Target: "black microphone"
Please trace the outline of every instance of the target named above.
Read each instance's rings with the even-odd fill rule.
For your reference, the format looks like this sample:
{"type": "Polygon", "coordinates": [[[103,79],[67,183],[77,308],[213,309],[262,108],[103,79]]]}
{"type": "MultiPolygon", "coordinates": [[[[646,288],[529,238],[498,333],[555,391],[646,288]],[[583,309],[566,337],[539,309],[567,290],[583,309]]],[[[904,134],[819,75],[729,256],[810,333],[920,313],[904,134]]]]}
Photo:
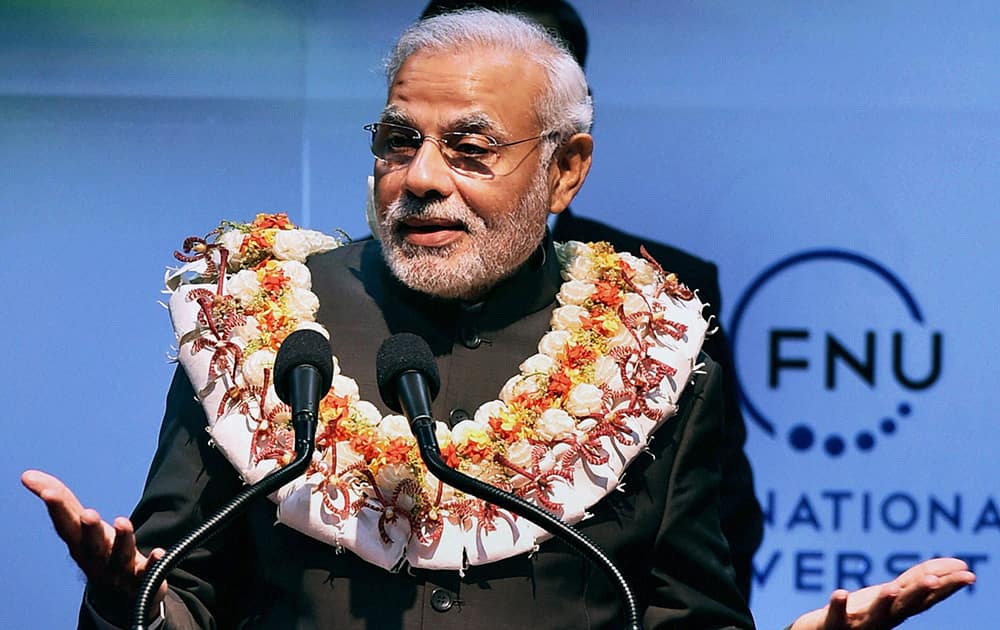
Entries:
{"type": "Polygon", "coordinates": [[[622,596],[628,630],[642,630],[642,625],[636,598],[623,574],[599,547],[583,534],[549,512],[517,496],[449,467],[441,457],[431,413],[431,403],[439,391],[440,379],[432,351],[424,339],[411,333],[399,333],[387,339],[379,349],[376,361],[377,384],[384,403],[395,411],[403,411],[408,418],[422,458],[428,470],[443,482],[459,490],[512,512],[548,531],[605,571],[622,596]]]}
{"type": "Polygon", "coordinates": [[[410,421],[412,425],[416,423],[433,423],[431,403],[440,390],[440,378],[433,354],[425,340],[417,335],[410,333],[399,333],[389,338],[381,345],[376,358],[376,379],[382,399],[389,408],[397,412],[402,411],[410,421]]]}
{"type": "Polygon", "coordinates": [[[170,570],[183,560],[195,545],[207,540],[222,530],[256,498],[269,494],[302,474],[308,467],[314,451],[319,402],[329,390],[333,376],[332,354],[327,338],[314,330],[299,330],[288,335],[279,348],[274,367],[274,385],[280,399],[292,407],[295,442],[295,459],[286,466],[273,471],[255,484],[246,488],[218,511],[176,543],[145,574],[133,610],[133,630],[144,630],[153,595],[170,570]]]}
{"type": "Polygon", "coordinates": [[[330,389],[333,376],[332,354],[327,338],[315,330],[301,329],[293,332],[282,342],[274,366],[274,387],[278,397],[292,408],[293,426],[295,430],[297,451],[299,439],[314,441],[320,401],[330,389]]]}

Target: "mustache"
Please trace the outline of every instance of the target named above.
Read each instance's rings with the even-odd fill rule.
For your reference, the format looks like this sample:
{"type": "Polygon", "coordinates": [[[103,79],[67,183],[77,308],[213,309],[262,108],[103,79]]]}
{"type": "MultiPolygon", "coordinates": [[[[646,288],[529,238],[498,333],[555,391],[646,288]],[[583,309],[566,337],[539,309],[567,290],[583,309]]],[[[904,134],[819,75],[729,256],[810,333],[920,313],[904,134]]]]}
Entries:
{"type": "Polygon", "coordinates": [[[459,200],[452,197],[445,199],[423,199],[407,193],[388,205],[384,218],[386,226],[393,228],[403,221],[414,217],[457,224],[467,231],[479,225],[482,221],[469,207],[459,200]]]}

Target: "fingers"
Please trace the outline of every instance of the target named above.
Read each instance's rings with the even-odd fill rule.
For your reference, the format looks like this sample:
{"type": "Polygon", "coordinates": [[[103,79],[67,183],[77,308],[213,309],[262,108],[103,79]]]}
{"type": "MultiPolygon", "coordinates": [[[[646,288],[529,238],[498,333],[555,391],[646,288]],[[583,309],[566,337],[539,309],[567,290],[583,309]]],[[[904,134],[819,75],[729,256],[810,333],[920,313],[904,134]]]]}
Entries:
{"type": "Polygon", "coordinates": [[[24,486],[39,497],[45,504],[58,535],[71,547],[78,545],[80,540],[80,516],[85,509],[76,497],[58,478],[43,472],[35,470],[28,470],[22,474],[21,481],[24,486]]]}
{"type": "Polygon", "coordinates": [[[132,524],[127,518],[119,517],[114,521],[114,541],[110,551],[108,563],[109,570],[124,573],[135,573],[137,554],[136,541],[132,524]]]}
{"type": "Polygon", "coordinates": [[[901,587],[901,594],[895,608],[895,614],[900,620],[919,613],[944,600],[960,589],[975,582],[976,576],[969,569],[965,562],[956,558],[935,558],[916,565],[902,574],[896,581],[901,587]]]}
{"type": "Polygon", "coordinates": [[[914,565],[897,577],[896,581],[902,588],[906,588],[911,585],[918,583],[927,575],[943,576],[958,572],[968,572],[968,566],[965,562],[957,558],[949,557],[941,557],[939,558],[933,558],[914,565]]]}
{"type": "Polygon", "coordinates": [[[901,590],[899,586],[894,582],[888,582],[880,587],[878,593],[868,608],[868,623],[874,628],[892,628],[902,621],[902,619],[894,619],[893,615],[896,608],[896,603],[900,596],[901,590]]]}
{"type": "Polygon", "coordinates": [[[70,554],[90,581],[111,586],[125,584],[135,580],[136,570],[136,544],[132,523],[126,518],[116,519],[114,527],[103,521],[96,510],[85,508],[64,483],[54,476],[35,470],[27,470],[21,476],[22,484],[44,501],[54,527],[67,546],[70,554]]]}
{"type": "Polygon", "coordinates": [[[848,591],[841,589],[837,589],[831,595],[828,606],[826,618],[824,621],[824,630],[839,630],[847,627],[847,611],[848,591]]]}

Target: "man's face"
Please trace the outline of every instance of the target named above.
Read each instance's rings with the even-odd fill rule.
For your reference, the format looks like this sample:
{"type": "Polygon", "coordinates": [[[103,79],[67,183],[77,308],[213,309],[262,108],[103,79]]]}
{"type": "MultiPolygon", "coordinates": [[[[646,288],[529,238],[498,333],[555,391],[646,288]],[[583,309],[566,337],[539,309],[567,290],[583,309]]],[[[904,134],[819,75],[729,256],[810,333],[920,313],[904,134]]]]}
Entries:
{"type": "MultiPolygon", "coordinates": [[[[517,269],[537,247],[543,237],[550,196],[547,170],[541,162],[542,141],[531,141],[501,150],[499,169],[489,177],[454,170],[445,159],[436,140],[425,140],[409,163],[399,164],[375,160],[375,198],[379,221],[378,230],[388,264],[399,279],[414,289],[447,298],[475,298],[517,269]]],[[[533,105],[547,84],[543,69],[520,55],[480,49],[455,53],[416,53],[405,61],[391,86],[382,122],[405,124],[434,139],[451,132],[473,132],[491,136],[502,144],[543,134],[533,105]]]]}

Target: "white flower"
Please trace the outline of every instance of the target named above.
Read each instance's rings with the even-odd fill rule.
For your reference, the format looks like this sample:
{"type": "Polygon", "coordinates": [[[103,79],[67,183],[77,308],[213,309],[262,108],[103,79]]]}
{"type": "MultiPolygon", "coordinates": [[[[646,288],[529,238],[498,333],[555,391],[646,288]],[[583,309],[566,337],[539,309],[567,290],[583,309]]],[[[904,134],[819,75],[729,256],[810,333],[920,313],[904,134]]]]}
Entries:
{"type": "Polygon", "coordinates": [[[276,263],[290,282],[292,287],[308,290],[311,289],[311,274],[308,268],[303,263],[292,260],[287,260],[276,263]]]}
{"type": "Polygon", "coordinates": [[[276,353],[269,349],[261,349],[248,355],[244,360],[242,370],[245,381],[249,385],[258,387],[262,387],[264,383],[264,369],[273,370],[276,353]]]}
{"type": "Polygon", "coordinates": [[[474,415],[474,421],[483,426],[488,426],[490,418],[499,416],[506,408],[505,403],[499,400],[494,400],[483,404],[476,411],[474,415]]]}
{"type": "Polygon", "coordinates": [[[598,384],[609,384],[615,377],[620,375],[620,370],[616,362],[610,357],[606,355],[599,355],[594,363],[595,379],[598,384]]]}
{"type": "Polygon", "coordinates": [[[577,241],[570,241],[560,244],[556,243],[556,254],[562,267],[567,267],[574,259],[582,257],[587,257],[591,254],[591,249],[587,244],[577,241]]]}
{"type": "Polygon", "coordinates": [[[403,415],[392,414],[383,418],[378,427],[381,434],[388,439],[403,438],[408,438],[413,436],[407,419],[403,415]]]}
{"type": "Polygon", "coordinates": [[[595,285],[589,282],[578,280],[571,280],[563,283],[557,296],[559,303],[565,305],[582,305],[586,300],[590,298],[595,289],[595,285]]]}
{"type": "Polygon", "coordinates": [[[281,230],[276,233],[273,251],[275,257],[281,260],[291,260],[303,262],[312,254],[330,250],[339,246],[339,242],[333,237],[314,230],[297,229],[293,230],[281,230]]]}
{"type": "Polygon", "coordinates": [[[305,320],[314,320],[316,311],[319,309],[319,301],[316,295],[309,290],[298,288],[293,288],[286,294],[285,301],[285,306],[290,316],[296,319],[305,320]]]}
{"type": "Polygon", "coordinates": [[[240,340],[249,341],[257,338],[260,334],[260,329],[258,321],[253,316],[248,316],[244,324],[233,328],[232,333],[233,337],[240,340]]]}
{"type": "Polygon", "coordinates": [[[379,424],[382,419],[381,413],[375,405],[368,401],[361,400],[356,402],[354,406],[360,417],[365,423],[373,426],[379,424]]]}
{"type": "Polygon", "coordinates": [[[582,417],[599,412],[601,408],[602,398],[602,391],[594,385],[587,383],[581,383],[574,386],[570,391],[565,405],[567,410],[572,414],[578,417],[582,417]]]}
{"type": "Polygon", "coordinates": [[[501,390],[500,397],[501,400],[508,403],[516,396],[524,394],[530,394],[538,391],[539,387],[534,378],[528,378],[519,375],[509,378],[501,390]]]}
{"type": "Polygon", "coordinates": [[[531,467],[532,459],[533,445],[526,440],[522,439],[509,445],[507,449],[506,458],[519,467],[527,469],[531,467]]]}
{"type": "Polygon", "coordinates": [[[519,368],[522,375],[543,374],[548,374],[555,363],[552,357],[544,354],[536,353],[520,364],[519,368]]]}
{"type": "Polygon", "coordinates": [[[591,258],[587,255],[582,255],[572,258],[568,266],[564,267],[563,275],[569,279],[573,280],[588,281],[596,278],[591,258]]]}
{"type": "Polygon", "coordinates": [[[358,386],[355,380],[349,377],[342,375],[338,375],[333,379],[332,386],[333,391],[339,396],[347,397],[353,400],[357,400],[359,393],[358,386]]]}
{"type": "Polygon", "coordinates": [[[238,230],[228,230],[220,235],[217,242],[229,252],[227,267],[230,269],[236,269],[242,261],[240,254],[242,245],[245,235],[244,233],[238,230]]]}
{"type": "Polygon", "coordinates": [[[452,441],[457,445],[461,445],[468,442],[471,436],[481,436],[485,434],[483,426],[471,420],[463,420],[455,425],[451,430],[452,441]]]}
{"type": "Polygon", "coordinates": [[[310,243],[303,230],[295,229],[293,230],[278,230],[275,235],[274,245],[272,249],[274,256],[280,260],[292,260],[300,262],[304,262],[310,253],[310,243]]]}
{"type": "Polygon", "coordinates": [[[435,436],[439,447],[444,448],[452,442],[452,435],[451,430],[448,425],[440,421],[435,421],[435,436]]]}
{"type": "Polygon", "coordinates": [[[613,337],[611,337],[608,341],[609,348],[616,348],[622,346],[635,345],[635,338],[627,326],[621,326],[613,337]]]}
{"type": "Polygon", "coordinates": [[[441,484],[440,480],[427,470],[423,475],[423,486],[428,495],[432,500],[438,496],[439,486],[441,493],[441,503],[445,503],[455,498],[455,489],[450,486],[441,484]]]}
{"type": "Polygon", "coordinates": [[[649,312],[649,307],[646,301],[638,293],[630,292],[625,294],[623,302],[623,308],[626,315],[630,315],[641,312],[649,312]]]}
{"type": "MultiPolygon", "coordinates": [[[[399,484],[406,479],[412,479],[413,475],[410,466],[406,464],[387,464],[380,469],[375,477],[378,487],[387,498],[392,496],[399,484]]],[[[406,494],[400,493],[397,499],[397,505],[405,510],[413,507],[413,499],[406,494]]]]}
{"type": "Polygon", "coordinates": [[[547,441],[553,441],[567,437],[574,431],[576,424],[575,419],[563,410],[555,408],[552,408],[545,411],[538,420],[535,427],[538,435],[547,441]]]}
{"type": "Polygon", "coordinates": [[[257,272],[249,270],[241,270],[227,278],[225,286],[229,294],[246,303],[256,298],[261,288],[257,278],[257,272]]]}
{"type": "Polygon", "coordinates": [[[566,305],[554,309],[551,320],[551,326],[556,330],[565,330],[572,331],[580,329],[582,326],[581,318],[588,314],[588,310],[576,305],[566,305]]]}
{"type": "Polygon", "coordinates": [[[336,443],[337,463],[337,473],[341,472],[347,468],[364,460],[363,456],[355,451],[350,445],[349,441],[342,441],[336,443]]]}
{"type": "Polygon", "coordinates": [[[656,271],[654,267],[647,261],[637,257],[627,252],[620,252],[619,257],[630,266],[635,273],[633,280],[638,284],[650,284],[655,281],[656,271]]]}
{"type": "Polygon", "coordinates": [[[538,347],[538,351],[542,354],[552,357],[556,357],[564,348],[568,343],[571,336],[569,331],[561,330],[554,330],[546,333],[540,341],[538,347]]]}

